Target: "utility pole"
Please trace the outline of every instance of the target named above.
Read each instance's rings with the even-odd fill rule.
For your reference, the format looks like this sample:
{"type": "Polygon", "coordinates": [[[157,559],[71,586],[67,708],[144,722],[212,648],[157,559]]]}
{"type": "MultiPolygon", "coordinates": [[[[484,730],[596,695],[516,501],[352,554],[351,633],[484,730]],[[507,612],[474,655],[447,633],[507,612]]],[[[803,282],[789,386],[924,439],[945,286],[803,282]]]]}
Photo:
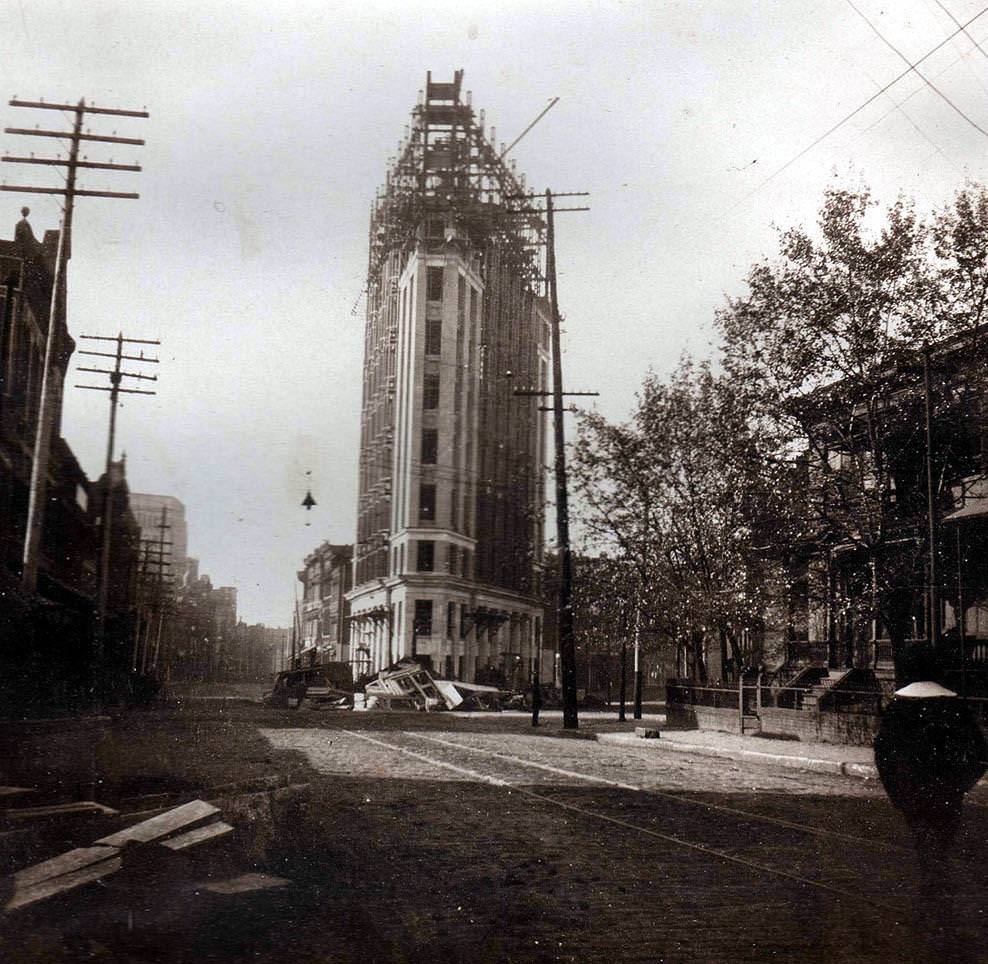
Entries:
{"type": "Polygon", "coordinates": [[[150,540],[142,540],[143,561],[138,571],[138,578],[137,582],[139,603],[137,624],[135,632],[131,663],[132,673],[136,674],[138,668],[142,636],[145,622],[149,620],[151,611],[148,581],[149,577],[150,555],[150,540]]]}
{"type": "Polygon", "coordinates": [[[621,615],[621,650],[620,663],[621,669],[620,688],[619,721],[624,722],[626,718],[627,676],[627,614],[626,607],[622,604],[621,615]]]}
{"type": "Polygon", "coordinates": [[[164,573],[166,556],[168,556],[170,566],[171,540],[165,541],[165,533],[170,530],[167,520],[167,506],[161,506],[161,520],[157,527],[158,531],[157,546],[157,571],[155,583],[154,604],[154,612],[157,617],[157,628],[153,650],[150,644],[150,633],[147,639],[142,666],[142,674],[156,669],[164,615],[167,603],[164,573]],[[170,549],[165,549],[166,544],[170,549]]]}
{"type": "Polygon", "coordinates": [[[86,190],[75,187],[78,169],[140,172],[140,165],[92,162],[79,158],[79,146],[83,141],[141,146],[146,142],[140,139],[92,134],[82,129],[86,114],[147,118],[148,112],[87,106],[83,98],[75,105],[17,100],[9,100],[10,107],[53,110],[75,113],[72,131],[43,130],[38,128],[5,128],[5,133],[33,137],[47,137],[70,141],[68,159],[4,155],[0,160],[5,162],[67,168],[65,186],[59,188],[22,185],[0,185],[0,191],[61,196],[65,198],[56,253],[43,365],[40,398],[30,479],[22,565],[22,585],[30,592],[36,591],[46,489],[51,433],[54,421],[57,392],[52,388],[51,369],[55,348],[58,324],[65,318],[65,282],[66,264],[71,255],[71,236],[75,197],[92,197],[136,199],[140,195],[133,193],[86,190]]]}
{"type": "MultiPolygon", "coordinates": [[[[559,589],[557,613],[557,628],[562,680],[563,724],[565,729],[578,729],[576,670],[576,656],[573,626],[572,591],[572,559],[569,532],[568,492],[566,470],[563,395],[598,395],[594,392],[564,393],[562,383],[561,350],[554,235],[554,196],[587,196],[587,192],[554,193],[548,188],[544,194],[545,210],[537,212],[546,214],[546,279],[550,303],[550,315],[553,380],[552,392],[516,390],[515,395],[552,397],[554,440],[554,473],[555,477],[557,542],[559,555],[559,589]]],[[[583,211],[587,207],[559,209],[565,211],[583,211]]]]}
{"type": "MultiPolygon", "coordinates": [[[[141,666],[142,654],[147,648],[153,622],[154,614],[157,610],[156,594],[157,590],[157,575],[152,573],[151,565],[160,567],[164,552],[163,548],[151,548],[158,546],[158,539],[141,539],[143,559],[140,575],[140,616],[138,628],[135,636],[134,655],[132,668],[135,675],[141,666]]],[[[171,546],[170,541],[166,545],[171,546]]]]}
{"type": "Polygon", "coordinates": [[[640,594],[636,594],[635,624],[634,633],[634,706],[633,715],[635,720],[642,720],[642,712],[643,673],[641,668],[640,647],[641,603],[640,594]]]}
{"type": "Polygon", "coordinates": [[[927,345],[923,351],[924,408],[925,418],[928,543],[928,589],[929,611],[929,642],[935,652],[939,650],[940,640],[940,623],[937,555],[937,519],[933,464],[932,403],[930,381],[930,350],[927,345]]]}
{"type": "Polygon", "coordinates": [[[109,427],[105,465],[105,481],[100,529],[101,537],[97,609],[94,642],[94,672],[97,704],[102,704],[105,671],[104,658],[106,622],[109,584],[114,481],[112,467],[115,440],[118,399],[120,394],[156,395],[155,391],[120,387],[124,377],[157,382],[157,377],[137,372],[122,371],[121,366],[123,361],[158,364],[160,359],[146,357],[142,348],[138,355],[124,354],[124,345],[160,345],[156,340],[126,338],[119,332],[117,336],[81,335],[80,338],[89,341],[115,343],[115,352],[103,352],[92,350],[79,351],[80,355],[114,359],[114,369],[79,367],[76,371],[109,375],[110,386],[90,385],[76,385],[75,387],[88,390],[105,391],[110,393],[109,427]]]}

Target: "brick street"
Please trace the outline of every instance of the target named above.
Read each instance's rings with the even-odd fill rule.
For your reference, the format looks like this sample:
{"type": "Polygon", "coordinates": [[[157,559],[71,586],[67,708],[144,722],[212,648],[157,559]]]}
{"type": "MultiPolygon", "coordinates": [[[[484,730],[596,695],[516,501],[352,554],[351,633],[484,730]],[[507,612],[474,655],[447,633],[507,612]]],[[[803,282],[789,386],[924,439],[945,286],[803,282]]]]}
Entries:
{"type": "MultiPolygon", "coordinates": [[[[436,938],[472,942],[492,959],[588,960],[600,955],[616,960],[752,960],[804,958],[810,960],[923,960],[940,949],[924,946],[913,928],[919,904],[908,839],[878,788],[865,782],[706,759],[672,759],[650,750],[615,749],[603,744],[514,733],[425,732],[414,727],[365,730],[352,717],[337,726],[261,731],[276,747],[299,749],[319,772],[372,782],[359,806],[359,824],[374,826],[375,847],[406,847],[394,841],[396,806],[412,826],[435,890],[429,903],[436,938]],[[846,837],[828,837],[694,805],[697,801],[778,818],[846,837]],[[489,893],[461,901],[457,884],[488,867],[489,893]],[[635,829],[661,833],[768,869],[729,863],[635,829]],[[477,786],[483,780],[503,781],[582,811],[560,809],[507,788],[477,786]],[[772,875],[772,869],[831,887],[843,894],[772,875]],[[594,814],[621,821],[624,826],[602,821],[594,814]],[[643,794],[614,784],[654,791],[643,794]]],[[[955,900],[959,917],[980,916],[978,875],[959,871],[965,894],[955,900]]],[[[406,927],[408,899],[396,884],[397,905],[388,926],[406,927]]],[[[971,927],[962,942],[976,944],[978,935],[971,927]]]]}
{"type": "Polygon", "coordinates": [[[983,842],[988,823],[982,790],[969,808],[961,847],[937,902],[922,901],[908,833],[874,781],[564,736],[557,720],[534,731],[523,718],[436,714],[327,714],[202,705],[118,721],[106,750],[104,799],[125,809],[125,795],[141,787],[181,787],[188,798],[224,781],[232,769],[245,776],[278,772],[309,784],[308,793],[288,817],[254,826],[206,876],[229,874],[231,866],[286,877],[290,887],[220,901],[189,890],[156,892],[127,924],[120,898],[99,888],[64,900],[40,925],[24,918],[43,964],[88,960],[183,964],[187,961],[227,962],[584,961],[980,961],[988,930],[984,917],[983,842]]]}

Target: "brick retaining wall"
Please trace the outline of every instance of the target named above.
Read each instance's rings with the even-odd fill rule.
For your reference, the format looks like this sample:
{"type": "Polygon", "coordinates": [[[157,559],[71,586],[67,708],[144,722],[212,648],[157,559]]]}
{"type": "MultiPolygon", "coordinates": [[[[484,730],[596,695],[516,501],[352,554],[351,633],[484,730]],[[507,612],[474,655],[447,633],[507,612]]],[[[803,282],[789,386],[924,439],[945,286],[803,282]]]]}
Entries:
{"type": "Polygon", "coordinates": [[[848,745],[871,746],[878,728],[879,717],[869,714],[823,712],[817,713],[810,711],[773,708],[763,708],[760,715],[762,734],[796,736],[799,740],[848,745]]]}
{"type": "Polygon", "coordinates": [[[667,724],[676,728],[710,730],[739,734],[740,730],[739,718],[737,709],[707,707],[699,705],[689,705],[669,703],[666,708],[667,724]]]}
{"type": "MultiPolygon", "coordinates": [[[[879,717],[868,714],[768,708],[763,707],[760,714],[761,732],[766,735],[791,736],[803,741],[862,746],[871,746],[877,732],[879,717]]],[[[709,730],[736,734],[740,733],[738,710],[732,709],[668,703],[667,708],[667,725],[678,728],[709,730]]]]}

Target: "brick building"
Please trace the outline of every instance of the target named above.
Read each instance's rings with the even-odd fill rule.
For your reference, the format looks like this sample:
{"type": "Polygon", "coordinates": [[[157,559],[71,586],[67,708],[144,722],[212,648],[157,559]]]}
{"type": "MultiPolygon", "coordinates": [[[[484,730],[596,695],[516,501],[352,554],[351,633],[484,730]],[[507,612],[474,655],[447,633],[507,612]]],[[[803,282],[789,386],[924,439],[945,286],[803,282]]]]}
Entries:
{"type": "MultiPolygon", "coordinates": [[[[24,210],[24,217],[16,226],[14,241],[0,241],[0,564],[13,574],[19,573],[23,551],[29,487],[41,390],[58,232],[47,231],[43,242],[36,241],[24,210]]],[[[96,537],[90,523],[90,484],[60,432],[64,378],[76,344],[68,332],[63,311],[57,313],[51,376],[54,392],[54,417],[49,468],[49,480],[39,566],[39,591],[78,601],[90,599],[95,591],[96,569],[92,562],[96,537]]]]}
{"type": "MultiPolygon", "coordinates": [[[[48,230],[42,242],[36,239],[24,208],[12,240],[0,240],[0,597],[4,618],[0,620],[0,705],[20,704],[30,713],[36,697],[39,711],[49,713],[59,706],[80,706],[87,701],[92,670],[92,631],[99,572],[100,530],[105,480],[90,482],[60,431],[64,380],[76,344],[68,332],[64,310],[56,312],[50,379],[54,407],[36,593],[25,593],[20,583],[30,481],[41,392],[58,234],[48,230]]],[[[115,495],[106,647],[107,669],[116,680],[124,678],[132,623],[135,521],[130,511],[124,463],[113,463],[115,495]]],[[[59,303],[65,305],[64,288],[59,303]]]]}
{"type": "MultiPolygon", "coordinates": [[[[500,669],[516,683],[529,678],[541,649],[542,617],[535,580],[542,553],[545,423],[537,398],[515,396],[515,388],[547,390],[550,355],[549,311],[541,262],[545,223],[525,199],[524,181],[500,156],[492,132],[485,133],[483,112],[475,115],[458,71],[452,83],[427,82],[422,100],[412,113],[412,124],[374,204],[371,221],[359,476],[358,526],[351,605],[350,658],[356,667],[377,669],[406,654],[428,659],[439,673],[472,681],[479,670],[500,669]]],[[[551,658],[544,669],[551,679],[551,658]]]]}
{"type": "Polygon", "coordinates": [[[352,587],[352,569],[353,547],[349,545],[336,545],[325,542],[305,558],[304,568],[297,573],[302,586],[300,621],[300,634],[295,654],[304,665],[326,661],[349,662],[349,605],[346,595],[352,587]]]}
{"type": "Polygon", "coordinates": [[[169,622],[166,677],[176,681],[217,681],[239,678],[242,657],[239,648],[237,608],[237,589],[233,587],[214,587],[209,576],[199,572],[199,559],[187,555],[185,576],[172,604],[169,622]]]}

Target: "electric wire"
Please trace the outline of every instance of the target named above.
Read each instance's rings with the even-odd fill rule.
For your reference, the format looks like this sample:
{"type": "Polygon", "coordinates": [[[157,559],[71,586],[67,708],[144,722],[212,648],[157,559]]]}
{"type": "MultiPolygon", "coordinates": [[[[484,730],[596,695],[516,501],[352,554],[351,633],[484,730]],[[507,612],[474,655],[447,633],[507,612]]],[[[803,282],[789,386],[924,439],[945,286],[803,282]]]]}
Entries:
{"type": "Polygon", "coordinates": [[[933,0],[936,4],[945,15],[953,22],[955,26],[959,27],[984,57],[988,60],[988,53],[975,37],[964,27],[963,28],[957,19],[940,0],[933,0]]]}
{"type": "MultiPolygon", "coordinates": [[[[873,122],[856,134],[854,139],[857,139],[866,134],[882,123],[889,115],[895,112],[899,107],[903,106],[925,89],[925,85],[920,85],[913,90],[894,106],[880,116],[873,122]]],[[[970,50],[957,57],[948,64],[933,76],[937,79],[943,76],[955,66],[965,60],[970,53],[970,50]]]]}
{"type": "MultiPolygon", "coordinates": [[[[971,126],[988,139],[988,130],[982,127],[969,116],[964,111],[927,77],[917,69],[917,64],[910,65],[909,59],[882,34],[874,24],[855,4],[852,0],[844,1],[859,15],[882,42],[910,67],[923,81],[934,92],[971,126]]],[[[953,36],[965,28],[960,28],[953,36]]]]}
{"type": "Polygon", "coordinates": [[[766,178],[762,182],[732,205],[729,210],[732,211],[749,200],[771,182],[841,127],[880,97],[888,90],[905,77],[964,30],[985,14],[988,10],[986,6],[924,55],[901,72],[888,83],[843,117],[766,178]]]}

